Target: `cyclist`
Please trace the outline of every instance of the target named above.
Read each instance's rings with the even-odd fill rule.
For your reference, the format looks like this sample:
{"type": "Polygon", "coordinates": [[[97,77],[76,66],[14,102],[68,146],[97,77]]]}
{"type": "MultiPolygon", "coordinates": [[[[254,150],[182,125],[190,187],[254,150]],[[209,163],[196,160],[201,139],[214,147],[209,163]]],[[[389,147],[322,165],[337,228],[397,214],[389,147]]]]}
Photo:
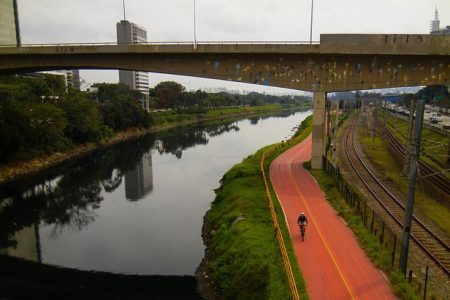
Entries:
{"type": "Polygon", "coordinates": [[[300,216],[298,218],[297,223],[299,226],[306,225],[308,224],[307,217],[306,217],[304,212],[301,212],[300,216]]]}
{"type": "Polygon", "coordinates": [[[305,226],[308,225],[307,217],[306,217],[304,212],[301,212],[300,216],[298,217],[297,224],[299,225],[301,233],[302,241],[304,240],[305,230],[305,226]]]}

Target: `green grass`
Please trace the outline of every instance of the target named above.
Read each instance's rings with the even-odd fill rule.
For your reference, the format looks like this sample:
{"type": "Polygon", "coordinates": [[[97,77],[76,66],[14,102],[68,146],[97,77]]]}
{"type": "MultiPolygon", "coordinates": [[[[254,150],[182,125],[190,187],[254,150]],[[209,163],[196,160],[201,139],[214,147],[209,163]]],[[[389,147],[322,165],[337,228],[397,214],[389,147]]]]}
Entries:
{"type": "Polygon", "coordinates": [[[211,117],[216,117],[226,115],[243,114],[256,113],[260,113],[274,111],[278,111],[286,108],[290,108],[291,107],[287,107],[277,104],[273,105],[269,105],[257,106],[250,107],[250,106],[245,107],[231,108],[229,108],[221,109],[208,111],[208,113],[206,113],[206,116],[211,117]]]}
{"type": "Polygon", "coordinates": [[[155,125],[161,127],[169,126],[173,124],[181,125],[191,123],[197,121],[205,121],[213,119],[230,117],[244,115],[268,113],[270,112],[286,110],[304,109],[308,109],[311,107],[304,104],[297,106],[285,106],[278,104],[271,105],[255,106],[250,106],[231,108],[212,109],[210,110],[198,108],[198,109],[175,110],[155,112],[152,115],[155,125]]]}
{"type": "MultiPolygon", "coordinates": [[[[381,169],[386,177],[393,182],[396,187],[405,195],[407,194],[408,184],[408,178],[400,175],[402,171],[402,167],[400,162],[393,158],[389,151],[387,142],[378,136],[375,137],[375,143],[372,142],[372,137],[360,130],[359,139],[367,156],[377,167],[381,169]]],[[[418,187],[415,194],[415,205],[429,218],[438,226],[447,233],[450,234],[450,208],[440,202],[431,195],[427,194],[422,188],[418,187]]]]}
{"type": "MultiPolygon", "coordinates": [[[[292,298],[282,258],[275,233],[263,182],[260,170],[260,161],[263,153],[269,146],[260,150],[229,170],[223,177],[215,199],[205,219],[207,228],[209,233],[206,269],[215,284],[225,299],[288,299],[292,298]]],[[[297,265],[289,235],[280,205],[276,202],[275,207],[280,226],[284,237],[299,292],[302,299],[307,299],[306,288],[297,265]]],[[[311,130],[311,117],[301,127],[304,131],[295,137],[296,142],[307,136],[311,130]]],[[[290,143],[277,150],[277,155],[295,143],[290,143]]],[[[267,168],[276,155],[266,161],[267,168]]]]}
{"type": "Polygon", "coordinates": [[[318,182],[325,193],[327,201],[331,204],[341,217],[346,220],[347,223],[357,237],[360,245],[364,250],[376,267],[383,270],[389,279],[391,287],[396,295],[402,299],[421,299],[416,294],[412,285],[408,284],[401,274],[392,268],[391,263],[391,253],[374,238],[370,231],[365,226],[360,217],[353,214],[351,207],[347,204],[335,186],[331,177],[321,170],[310,170],[310,172],[318,182]]]}

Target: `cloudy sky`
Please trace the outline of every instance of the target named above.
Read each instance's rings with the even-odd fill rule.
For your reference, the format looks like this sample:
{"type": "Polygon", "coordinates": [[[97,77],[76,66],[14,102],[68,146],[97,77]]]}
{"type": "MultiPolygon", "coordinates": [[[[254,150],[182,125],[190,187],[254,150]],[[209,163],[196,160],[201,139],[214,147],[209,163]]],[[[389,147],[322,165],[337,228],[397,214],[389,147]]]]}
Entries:
{"type": "MultiPolygon", "coordinates": [[[[198,41],[309,41],[311,0],[196,0],[196,36],[198,41]]],[[[313,40],[319,40],[320,33],[428,33],[430,21],[434,18],[434,10],[437,5],[442,27],[450,24],[450,0],[314,0],[313,40]]],[[[116,23],[123,18],[122,0],[18,0],[22,40],[23,44],[34,43],[116,42],[116,23]]],[[[194,24],[193,20],[194,0],[125,0],[127,20],[139,24],[147,29],[149,41],[192,41],[194,34],[194,24]]],[[[188,89],[194,89],[206,87],[226,87],[230,89],[251,90],[282,93],[287,90],[274,88],[219,81],[158,74],[151,74],[150,87],[163,80],[175,80],[181,83],[188,89]]],[[[118,82],[118,71],[82,71],[80,76],[88,82],[118,82]]]]}

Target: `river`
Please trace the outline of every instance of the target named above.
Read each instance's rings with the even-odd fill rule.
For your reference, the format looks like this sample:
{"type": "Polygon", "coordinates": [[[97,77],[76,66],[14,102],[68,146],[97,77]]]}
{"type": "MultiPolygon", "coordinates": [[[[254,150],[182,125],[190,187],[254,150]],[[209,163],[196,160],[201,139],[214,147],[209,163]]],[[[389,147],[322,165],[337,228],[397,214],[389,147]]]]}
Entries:
{"type": "Polygon", "coordinates": [[[203,218],[215,196],[214,189],[218,187],[222,175],[231,167],[260,148],[291,136],[293,128],[312,112],[284,113],[266,117],[256,117],[229,122],[219,122],[175,128],[147,136],[92,153],[85,157],[68,162],[31,178],[16,181],[0,187],[0,253],[46,264],[78,269],[111,272],[125,274],[158,275],[193,275],[204,255],[204,246],[201,235],[203,218]]]}

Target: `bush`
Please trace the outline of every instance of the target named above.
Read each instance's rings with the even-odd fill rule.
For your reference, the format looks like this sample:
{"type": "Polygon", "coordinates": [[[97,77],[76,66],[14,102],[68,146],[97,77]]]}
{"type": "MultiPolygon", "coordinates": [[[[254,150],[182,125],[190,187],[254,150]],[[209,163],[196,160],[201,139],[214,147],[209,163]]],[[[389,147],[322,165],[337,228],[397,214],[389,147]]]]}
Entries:
{"type": "Polygon", "coordinates": [[[24,115],[13,105],[7,102],[5,102],[0,105],[0,162],[3,163],[7,162],[16,158],[17,154],[22,151],[25,146],[25,128],[27,121],[24,115]]]}
{"type": "Polygon", "coordinates": [[[95,103],[80,94],[74,94],[65,97],[65,98],[59,105],[64,111],[69,121],[65,131],[67,137],[68,137],[75,143],[83,143],[96,140],[102,137],[102,130],[104,130],[101,117],[95,103]]]}
{"type": "Polygon", "coordinates": [[[56,150],[64,149],[67,145],[68,141],[64,134],[65,129],[68,123],[68,120],[63,110],[60,109],[49,103],[32,103],[22,108],[28,122],[26,134],[27,142],[27,149],[37,149],[37,152],[44,151],[46,154],[56,150]]]}
{"type": "Polygon", "coordinates": [[[100,112],[106,125],[111,128],[115,131],[119,131],[131,127],[142,127],[146,128],[152,123],[152,119],[148,113],[142,109],[137,101],[130,101],[124,98],[118,98],[104,104],[99,104],[100,112]]]}

